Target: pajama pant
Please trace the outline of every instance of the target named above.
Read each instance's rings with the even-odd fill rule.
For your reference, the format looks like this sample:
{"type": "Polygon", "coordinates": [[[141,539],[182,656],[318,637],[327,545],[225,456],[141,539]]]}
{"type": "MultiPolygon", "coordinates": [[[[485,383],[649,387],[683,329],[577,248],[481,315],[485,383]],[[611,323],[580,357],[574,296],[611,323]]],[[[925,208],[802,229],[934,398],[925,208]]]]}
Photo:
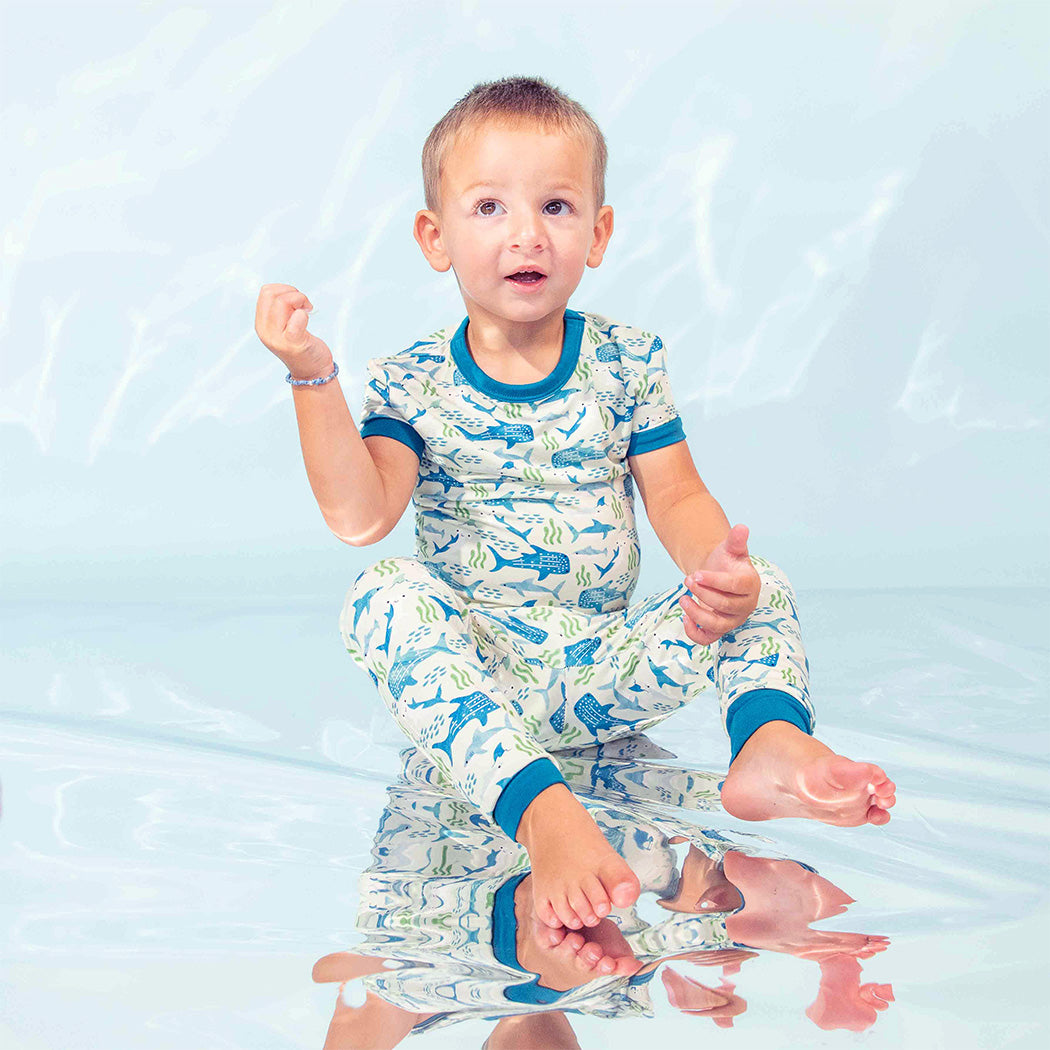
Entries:
{"type": "Polygon", "coordinates": [[[788,579],[775,564],[751,554],[762,584],[757,608],[745,623],[707,646],[686,637],[679,598],[688,592],[684,583],[606,614],[556,603],[509,607],[466,601],[462,593],[415,557],[386,558],[364,569],[348,592],[339,621],[342,640],[357,664],[367,671],[400,728],[482,813],[515,839],[520,817],[534,797],[552,784],[565,782],[551,752],[601,743],[641,732],[658,723],[708,688],[716,688],[734,757],[754,730],[769,720],[786,720],[811,734],[814,719],[795,596],[788,579]]]}

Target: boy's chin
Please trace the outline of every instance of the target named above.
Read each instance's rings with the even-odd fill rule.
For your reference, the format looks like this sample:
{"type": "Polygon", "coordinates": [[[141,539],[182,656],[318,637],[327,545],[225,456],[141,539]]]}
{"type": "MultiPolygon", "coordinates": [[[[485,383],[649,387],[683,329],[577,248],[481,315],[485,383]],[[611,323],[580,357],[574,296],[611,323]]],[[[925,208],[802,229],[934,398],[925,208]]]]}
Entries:
{"type": "Polygon", "coordinates": [[[486,316],[497,322],[519,323],[542,322],[553,316],[561,317],[567,308],[567,301],[524,302],[505,304],[477,304],[464,297],[464,301],[469,314],[486,316]]]}

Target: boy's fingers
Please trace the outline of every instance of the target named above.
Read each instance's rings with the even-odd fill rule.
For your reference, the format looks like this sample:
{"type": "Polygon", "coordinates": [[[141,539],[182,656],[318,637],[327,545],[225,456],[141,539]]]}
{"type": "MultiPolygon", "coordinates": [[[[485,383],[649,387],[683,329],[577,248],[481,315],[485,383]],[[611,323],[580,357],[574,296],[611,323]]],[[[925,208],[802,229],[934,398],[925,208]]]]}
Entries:
{"type": "Polygon", "coordinates": [[[743,601],[743,596],[732,595],[710,589],[702,585],[693,584],[690,589],[692,599],[702,608],[706,608],[724,616],[732,616],[736,614],[743,601]]]}
{"type": "Polygon", "coordinates": [[[728,594],[742,596],[749,593],[749,576],[725,571],[703,570],[690,574],[686,579],[686,585],[691,587],[695,579],[698,585],[728,594]]]}
{"type": "Polygon", "coordinates": [[[706,612],[702,609],[692,610],[684,603],[688,600],[683,598],[680,603],[684,613],[683,621],[687,635],[693,640],[705,644],[709,644],[724,632],[726,625],[719,619],[717,614],[706,612]]]}

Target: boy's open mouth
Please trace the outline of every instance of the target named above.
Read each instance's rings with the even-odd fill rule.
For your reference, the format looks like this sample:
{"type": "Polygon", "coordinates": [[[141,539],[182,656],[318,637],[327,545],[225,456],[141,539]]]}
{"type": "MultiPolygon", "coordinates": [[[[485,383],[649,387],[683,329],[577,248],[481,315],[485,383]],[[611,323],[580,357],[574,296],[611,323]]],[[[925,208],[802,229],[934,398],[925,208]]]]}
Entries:
{"type": "Polygon", "coordinates": [[[509,275],[505,279],[521,284],[535,284],[545,279],[546,275],[536,271],[525,271],[509,275]]]}

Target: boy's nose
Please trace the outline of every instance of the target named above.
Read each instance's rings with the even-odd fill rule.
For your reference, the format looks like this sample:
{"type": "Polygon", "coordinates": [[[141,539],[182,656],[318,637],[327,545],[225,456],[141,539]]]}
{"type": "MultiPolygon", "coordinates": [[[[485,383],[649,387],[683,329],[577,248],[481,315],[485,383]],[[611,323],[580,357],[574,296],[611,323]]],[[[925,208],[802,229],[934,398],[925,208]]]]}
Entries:
{"type": "Polygon", "coordinates": [[[510,247],[516,250],[531,251],[542,249],[545,243],[542,227],[533,217],[520,222],[512,232],[510,247]]]}

